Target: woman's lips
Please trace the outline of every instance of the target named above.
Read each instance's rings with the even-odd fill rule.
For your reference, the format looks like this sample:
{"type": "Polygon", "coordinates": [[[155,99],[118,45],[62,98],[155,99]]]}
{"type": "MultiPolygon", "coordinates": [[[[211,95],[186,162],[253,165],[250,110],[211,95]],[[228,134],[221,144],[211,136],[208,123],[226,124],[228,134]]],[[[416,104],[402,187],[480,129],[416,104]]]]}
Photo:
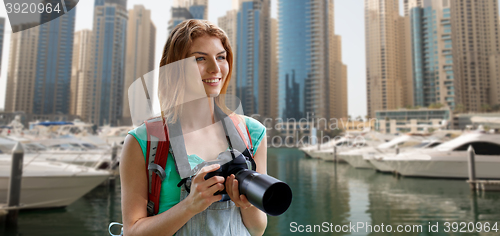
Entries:
{"type": "Polygon", "coordinates": [[[221,78],[209,78],[211,79],[202,80],[203,82],[204,83],[210,86],[218,86],[220,84],[221,78]]]}

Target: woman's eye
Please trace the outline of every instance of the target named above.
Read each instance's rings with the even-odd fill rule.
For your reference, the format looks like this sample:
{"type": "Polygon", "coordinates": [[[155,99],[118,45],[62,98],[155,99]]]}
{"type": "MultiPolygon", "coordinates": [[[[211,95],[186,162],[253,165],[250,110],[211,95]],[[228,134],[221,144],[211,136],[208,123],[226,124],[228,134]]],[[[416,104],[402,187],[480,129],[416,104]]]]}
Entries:
{"type": "Polygon", "coordinates": [[[204,57],[198,57],[197,56],[196,61],[203,61],[204,59],[204,57]]]}
{"type": "Polygon", "coordinates": [[[218,56],[217,59],[221,60],[225,60],[227,58],[224,56],[218,56]]]}

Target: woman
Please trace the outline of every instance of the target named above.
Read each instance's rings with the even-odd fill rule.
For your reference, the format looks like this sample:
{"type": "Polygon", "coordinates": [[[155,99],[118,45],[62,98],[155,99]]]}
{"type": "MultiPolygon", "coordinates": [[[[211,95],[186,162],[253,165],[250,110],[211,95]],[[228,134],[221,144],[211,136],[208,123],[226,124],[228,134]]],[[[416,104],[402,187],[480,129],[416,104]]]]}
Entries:
{"type": "MultiPolygon", "coordinates": [[[[169,155],[165,169],[167,176],[162,183],[159,214],[147,218],[147,177],[145,173],[146,138],[145,127],[143,125],[131,131],[125,139],[120,166],[121,180],[123,224],[124,235],[194,235],[263,235],[267,224],[267,215],[250,204],[246,197],[238,193],[238,182],[232,174],[226,180],[218,175],[205,180],[204,175],[218,169],[219,165],[206,166],[193,178],[190,193],[176,186],[181,179],[175,168],[174,160],[169,155]],[[222,207],[221,196],[213,194],[225,188],[232,201],[225,202],[228,207],[222,207]]],[[[170,119],[180,119],[187,153],[190,161],[201,162],[215,159],[222,152],[227,149],[228,145],[220,122],[214,122],[213,111],[213,97],[225,93],[231,77],[232,67],[232,53],[228,38],[222,30],[207,21],[195,20],[187,20],[178,25],[170,34],[163,51],[160,67],[190,57],[194,56],[201,78],[206,98],[203,102],[191,102],[178,110],[164,114],[170,119]]],[[[254,159],[259,173],[266,174],[267,149],[266,142],[265,127],[253,118],[242,117],[247,125],[254,148],[254,159]]],[[[168,92],[158,93],[162,107],[174,104],[168,92]]],[[[195,93],[196,88],[190,88],[190,83],[185,83],[185,93],[195,93]]],[[[159,91],[169,91],[168,88],[163,88],[160,80],[159,91]]]]}

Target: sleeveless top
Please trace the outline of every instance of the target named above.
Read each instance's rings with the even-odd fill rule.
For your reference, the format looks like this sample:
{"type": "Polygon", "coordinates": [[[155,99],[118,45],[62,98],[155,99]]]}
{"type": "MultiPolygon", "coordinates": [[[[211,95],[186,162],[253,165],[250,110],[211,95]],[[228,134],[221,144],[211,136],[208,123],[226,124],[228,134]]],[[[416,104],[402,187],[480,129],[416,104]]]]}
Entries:
{"type": "MultiPolygon", "coordinates": [[[[176,170],[174,160],[170,153],[169,154],[165,168],[166,176],[162,183],[160,195],[159,209],[158,214],[166,211],[181,201],[181,187],[177,187],[177,184],[182,180],[176,170]]],[[[252,118],[244,116],[245,122],[250,134],[254,150],[253,154],[255,154],[263,138],[266,134],[266,128],[258,121],[252,118]]],[[[145,162],[146,162],[147,136],[147,132],[145,124],[144,124],[128,132],[130,134],[136,138],[142,150],[145,162]]],[[[196,154],[188,155],[189,163],[194,166],[205,161],[196,155],[196,154]]]]}

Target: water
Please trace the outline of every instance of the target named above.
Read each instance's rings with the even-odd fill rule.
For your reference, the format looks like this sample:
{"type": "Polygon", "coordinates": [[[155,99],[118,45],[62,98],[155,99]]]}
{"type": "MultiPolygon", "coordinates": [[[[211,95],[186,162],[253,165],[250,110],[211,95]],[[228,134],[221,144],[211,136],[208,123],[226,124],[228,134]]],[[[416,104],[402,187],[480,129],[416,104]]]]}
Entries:
{"type": "MultiPolygon", "coordinates": [[[[292,204],[288,211],[279,217],[268,217],[268,225],[265,235],[269,236],[286,235],[308,235],[312,233],[291,232],[303,224],[305,231],[307,225],[321,225],[327,221],[328,230],[342,229],[342,225],[359,224],[360,228],[350,232],[340,232],[335,235],[500,235],[500,193],[473,194],[464,180],[446,180],[411,178],[397,178],[391,175],[381,174],[371,170],[361,170],[355,169],[346,164],[338,164],[305,158],[300,151],[293,149],[268,149],[268,173],[288,183],[294,194],[292,204]],[[490,233],[473,233],[445,232],[445,222],[472,222],[484,225],[490,223],[490,233]],[[398,225],[410,227],[410,231],[419,230],[419,225],[423,232],[390,232],[367,232],[361,223],[371,225],[373,230],[384,223],[384,231],[388,229],[388,224],[395,231],[398,225]],[[438,233],[429,233],[429,224],[434,225],[438,224],[438,233]],[[498,222],[498,232],[491,232],[494,222],[498,222]]],[[[121,222],[120,197],[119,181],[115,188],[103,186],[98,187],[65,209],[20,212],[18,230],[0,231],[1,236],[3,231],[6,236],[21,235],[107,235],[107,225],[113,221],[121,222]]],[[[326,228],[316,227],[316,234],[325,235],[333,234],[317,231],[326,228]]],[[[462,225],[455,225],[457,230],[468,230],[462,225]]]]}

